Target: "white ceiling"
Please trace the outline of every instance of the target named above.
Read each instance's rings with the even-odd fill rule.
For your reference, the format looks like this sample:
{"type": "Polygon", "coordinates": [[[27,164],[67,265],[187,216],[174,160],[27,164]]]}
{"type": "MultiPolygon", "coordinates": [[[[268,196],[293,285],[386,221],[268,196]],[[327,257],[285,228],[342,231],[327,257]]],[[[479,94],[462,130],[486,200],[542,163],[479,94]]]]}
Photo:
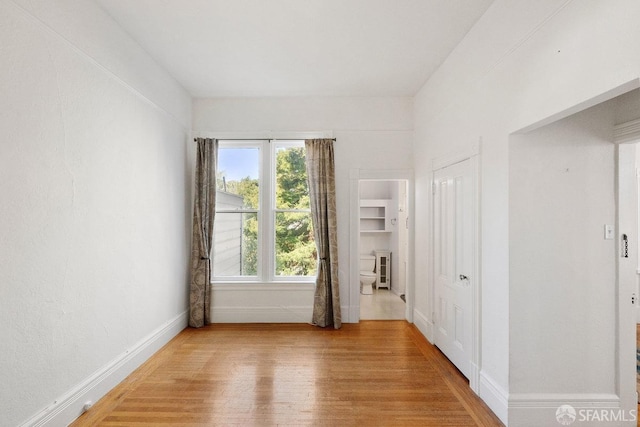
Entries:
{"type": "Polygon", "coordinates": [[[492,0],[95,0],[136,40],[195,97],[258,96],[413,96],[491,4],[492,0]]]}

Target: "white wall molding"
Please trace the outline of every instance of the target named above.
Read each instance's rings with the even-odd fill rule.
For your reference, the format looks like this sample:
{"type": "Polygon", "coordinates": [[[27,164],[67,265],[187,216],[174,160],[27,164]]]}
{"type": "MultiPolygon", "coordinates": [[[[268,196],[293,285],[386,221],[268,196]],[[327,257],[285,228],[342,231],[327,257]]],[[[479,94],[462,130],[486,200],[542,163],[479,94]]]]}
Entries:
{"type": "Polygon", "coordinates": [[[479,375],[479,381],[478,394],[480,397],[489,407],[504,424],[507,425],[508,417],[508,402],[509,404],[508,395],[504,389],[499,386],[486,372],[481,371],[479,375]]]}
{"type": "MultiPolygon", "coordinates": [[[[244,307],[233,306],[223,307],[214,307],[212,314],[212,323],[311,323],[313,307],[309,306],[278,306],[244,307]]],[[[340,309],[347,310],[347,306],[340,309]]]]}
{"type": "Polygon", "coordinates": [[[21,427],[60,426],[66,426],[82,414],[85,403],[90,401],[95,403],[146,361],[162,347],[187,327],[188,314],[186,310],[144,338],[111,362],[66,393],[55,400],[53,404],[45,408],[21,424],[21,427]]]}
{"type": "Polygon", "coordinates": [[[619,124],[614,127],[614,141],[617,143],[624,143],[635,142],[640,141],[640,119],[634,120],[619,124]]]}
{"type": "Polygon", "coordinates": [[[214,138],[223,140],[226,139],[236,139],[259,140],[298,139],[333,138],[334,136],[334,132],[329,130],[311,131],[274,131],[269,130],[265,131],[254,131],[232,132],[202,131],[193,131],[193,137],[214,138]]]}
{"type": "MultiPolygon", "coordinates": [[[[525,425],[556,425],[556,412],[558,408],[563,405],[570,405],[577,411],[584,409],[602,409],[619,410],[621,416],[630,421],[634,415],[630,412],[623,411],[622,405],[618,396],[613,394],[571,394],[549,393],[534,393],[530,394],[524,393],[520,394],[513,394],[509,396],[509,424],[514,426],[525,425]]],[[[629,425],[636,425],[635,418],[629,425]]],[[[622,423],[616,425],[628,425],[622,423]]],[[[609,425],[608,421],[603,424],[609,425]]]]}
{"type": "Polygon", "coordinates": [[[569,394],[559,393],[517,393],[509,395],[509,408],[532,408],[557,407],[563,404],[567,404],[576,407],[580,406],[585,407],[601,407],[616,408],[620,406],[620,400],[618,396],[614,394],[595,394],[589,393],[581,394],[573,393],[569,394]]]}
{"type": "Polygon", "coordinates": [[[413,314],[413,319],[415,325],[425,338],[431,343],[433,343],[433,322],[428,319],[424,314],[417,309],[414,309],[413,314]]]}
{"type": "Polygon", "coordinates": [[[509,134],[525,134],[540,128],[556,122],[590,108],[610,100],[640,87],[640,79],[634,78],[616,87],[595,96],[591,97],[568,108],[556,112],[544,118],[516,128],[509,134]]]}
{"type": "Polygon", "coordinates": [[[469,386],[474,393],[479,394],[480,380],[480,368],[476,361],[472,360],[470,365],[469,386]]]}
{"type": "Polygon", "coordinates": [[[349,313],[349,321],[357,324],[360,320],[360,291],[359,268],[360,231],[359,210],[359,189],[360,169],[349,169],[349,253],[350,263],[348,271],[348,296],[351,309],[349,313]]]}
{"type": "Polygon", "coordinates": [[[352,304],[347,307],[347,311],[343,311],[343,323],[359,323],[360,319],[360,307],[361,306],[352,304]],[[348,314],[346,315],[346,317],[344,313],[348,314]]]}
{"type": "Polygon", "coordinates": [[[470,146],[463,150],[432,159],[432,170],[436,171],[443,168],[460,162],[480,154],[481,146],[481,137],[478,141],[468,145],[470,146]]]}
{"type": "MultiPolygon", "coordinates": [[[[347,317],[346,318],[345,313],[347,313],[347,316],[351,315],[350,310],[353,310],[353,306],[347,305],[341,305],[341,315],[342,317],[341,322],[344,323],[358,323],[351,320],[353,318],[347,317]]],[[[359,317],[359,312],[358,315],[359,317]]]]}

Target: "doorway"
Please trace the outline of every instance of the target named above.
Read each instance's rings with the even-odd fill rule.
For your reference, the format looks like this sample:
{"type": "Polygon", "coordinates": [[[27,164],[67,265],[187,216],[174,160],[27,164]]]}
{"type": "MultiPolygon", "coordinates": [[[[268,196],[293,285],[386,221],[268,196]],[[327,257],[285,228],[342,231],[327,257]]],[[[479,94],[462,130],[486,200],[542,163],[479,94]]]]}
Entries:
{"type": "Polygon", "coordinates": [[[412,266],[414,241],[413,224],[413,170],[365,170],[355,169],[350,171],[350,215],[351,219],[350,244],[350,270],[349,316],[350,322],[356,323],[362,320],[403,319],[413,323],[414,274],[412,266]],[[376,278],[371,284],[371,293],[362,293],[363,288],[360,274],[362,254],[369,258],[364,269],[371,269],[376,278]],[[386,274],[388,278],[379,278],[379,274],[386,274]],[[361,200],[365,200],[364,205],[361,211],[361,200]],[[371,267],[371,257],[374,262],[371,267]]]}
{"type": "MultiPolygon", "coordinates": [[[[525,402],[528,391],[545,387],[575,394],[575,407],[601,404],[588,390],[611,390],[611,402],[628,411],[636,408],[635,393],[636,388],[634,351],[637,272],[637,196],[635,146],[625,139],[630,129],[623,130],[625,122],[640,118],[640,94],[636,91],[601,102],[551,122],[511,135],[509,143],[509,241],[510,315],[512,327],[510,334],[511,373],[510,392],[525,402]],[[525,375],[533,370],[547,370],[546,376],[525,375]],[[566,345],[567,337],[572,337],[574,345],[566,345]],[[585,357],[584,348],[588,348],[590,357],[585,357]],[[580,372],[591,372],[588,378],[580,372]],[[563,351],[547,350],[562,347],[563,351]]],[[[566,397],[549,393],[549,401],[559,406],[566,403],[566,397]]]]}
{"type": "Polygon", "coordinates": [[[434,283],[434,343],[467,378],[471,378],[474,361],[475,321],[474,296],[478,281],[475,272],[477,253],[475,234],[477,220],[476,209],[476,176],[475,159],[469,158],[434,171],[433,180],[433,189],[434,283]]]}
{"type": "Polygon", "coordinates": [[[407,188],[408,184],[406,180],[359,180],[359,252],[360,292],[360,320],[398,320],[405,319],[406,305],[406,283],[408,263],[408,237],[407,188]]]}

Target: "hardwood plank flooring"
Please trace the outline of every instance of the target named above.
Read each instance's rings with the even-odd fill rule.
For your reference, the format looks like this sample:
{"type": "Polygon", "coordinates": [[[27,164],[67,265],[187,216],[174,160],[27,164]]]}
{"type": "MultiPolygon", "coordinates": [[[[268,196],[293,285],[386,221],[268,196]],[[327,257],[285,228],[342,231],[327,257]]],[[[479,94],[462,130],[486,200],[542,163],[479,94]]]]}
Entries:
{"type": "Polygon", "coordinates": [[[501,422],[469,388],[466,380],[453,365],[410,324],[404,321],[364,321],[358,324],[344,324],[341,330],[323,329],[304,324],[216,324],[200,329],[186,329],[71,425],[79,426],[397,426],[503,426],[501,422]]]}

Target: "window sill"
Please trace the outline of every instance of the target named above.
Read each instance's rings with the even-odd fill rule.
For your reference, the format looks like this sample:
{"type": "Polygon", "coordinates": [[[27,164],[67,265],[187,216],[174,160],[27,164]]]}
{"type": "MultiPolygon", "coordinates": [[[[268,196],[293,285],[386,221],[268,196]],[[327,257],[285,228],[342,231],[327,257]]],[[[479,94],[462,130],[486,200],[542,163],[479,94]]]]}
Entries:
{"type": "Polygon", "coordinates": [[[297,281],[267,282],[225,282],[217,281],[211,283],[213,290],[218,291],[307,291],[315,289],[315,281],[307,281],[303,282],[297,281]]]}

